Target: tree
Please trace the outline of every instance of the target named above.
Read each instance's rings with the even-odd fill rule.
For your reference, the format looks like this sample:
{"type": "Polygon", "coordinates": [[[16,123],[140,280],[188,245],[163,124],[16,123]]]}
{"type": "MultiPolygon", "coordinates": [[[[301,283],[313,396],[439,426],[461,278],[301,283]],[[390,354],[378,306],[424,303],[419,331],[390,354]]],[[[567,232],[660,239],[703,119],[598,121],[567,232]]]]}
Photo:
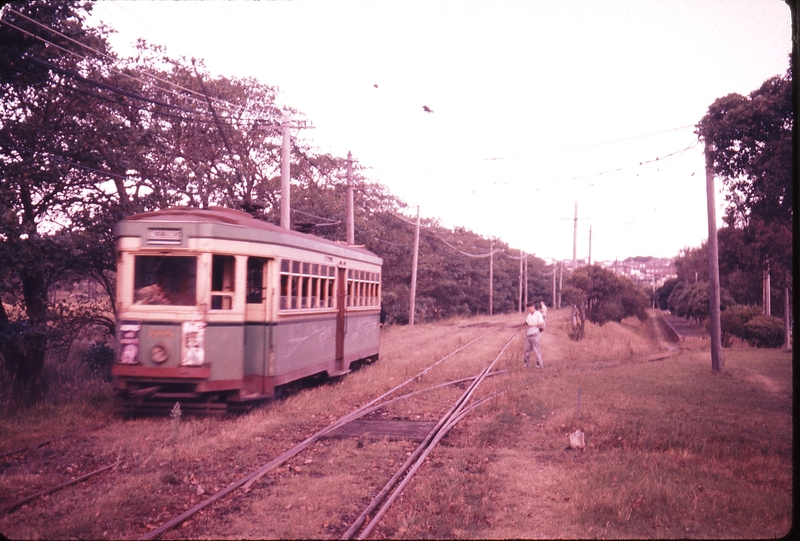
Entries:
{"type": "MultiPolygon", "coordinates": [[[[115,264],[112,225],[132,213],[179,205],[198,207],[222,206],[243,209],[266,221],[278,223],[280,195],[281,114],[298,112],[275,106],[276,89],[252,79],[210,77],[200,60],[169,57],[163,48],[139,42],[134,58],[116,58],[107,45],[105,28],[85,29],[84,19],[91,6],[75,0],[40,1],[4,10],[3,18],[17,27],[0,25],[0,162],[0,261],[0,361],[14,382],[32,401],[42,397],[42,369],[47,352],[73,338],[81,327],[92,324],[113,333],[115,264]],[[71,307],[51,301],[48,294],[56,284],[88,280],[101,284],[108,294],[108,305],[71,307]]],[[[449,230],[428,219],[420,247],[418,302],[422,321],[487,311],[488,260],[463,254],[487,254],[491,241],[464,229],[449,230]]],[[[404,205],[379,184],[367,180],[356,166],[356,239],[384,259],[383,300],[390,318],[401,323],[407,317],[412,229],[396,217],[404,205]]],[[[309,231],[334,240],[344,240],[346,159],[319,152],[294,139],[291,146],[293,208],[309,231]]],[[[519,283],[517,262],[500,254],[495,254],[493,310],[515,310],[519,283]]],[[[532,292],[547,291],[549,283],[541,272],[545,263],[534,258],[528,286],[532,292]]],[[[101,357],[108,352],[99,347],[91,354],[101,357]]],[[[495,247],[508,251],[507,245],[495,240],[495,247]]]]}
{"type": "Polygon", "coordinates": [[[104,29],[92,30],[82,24],[92,4],[74,1],[40,2],[5,9],[2,17],[13,25],[0,25],[0,159],[4,167],[0,182],[0,294],[0,360],[22,397],[34,402],[43,396],[42,368],[47,350],[72,337],[83,325],[98,325],[113,330],[114,251],[110,225],[131,213],[179,204],[206,206],[219,203],[241,208],[257,197],[274,201],[268,180],[276,170],[277,146],[267,144],[281,134],[255,129],[256,123],[277,124],[278,112],[273,103],[275,90],[252,81],[205,80],[201,64],[167,58],[161,49],[140,44],[138,57],[119,61],[108,49],[104,29]],[[48,292],[58,281],[79,280],[90,277],[107,289],[111,304],[92,311],[48,302],[48,292]],[[205,91],[229,101],[215,108],[205,91]],[[266,149],[266,153],[252,149],[251,144],[266,149]]]}
{"type": "Polygon", "coordinates": [[[728,203],[725,220],[728,227],[741,229],[749,240],[752,251],[747,261],[757,261],[761,271],[777,277],[777,281],[784,291],[783,311],[785,334],[785,346],[789,347],[789,292],[793,267],[792,232],[794,197],[792,171],[794,111],[792,97],[792,70],[794,59],[792,54],[786,75],[771,77],[747,97],[733,94],[717,99],[697,126],[697,134],[706,141],[711,165],[714,173],[722,178],[727,190],[726,199],[728,203]]]}
{"type": "Polygon", "coordinates": [[[571,334],[571,339],[580,340],[585,336],[584,326],[586,319],[601,326],[609,321],[620,321],[627,317],[636,317],[643,321],[647,319],[646,309],[649,303],[647,295],[627,278],[619,276],[597,264],[580,268],[571,274],[562,295],[563,300],[575,307],[578,318],[578,324],[571,334]]]}
{"type": "MultiPolygon", "coordinates": [[[[670,294],[667,299],[667,305],[670,311],[676,315],[683,317],[687,319],[692,319],[699,323],[706,321],[709,317],[710,312],[709,283],[706,281],[694,283],[678,282],[672,289],[670,294]]],[[[730,306],[736,304],[731,296],[725,289],[720,289],[720,308],[723,312],[730,306]]]]}
{"type": "Polygon", "coordinates": [[[56,335],[51,324],[56,318],[47,298],[48,289],[57,281],[68,276],[81,252],[69,232],[70,213],[78,208],[93,214],[102,214],[103,208],[93,207],[89,194],[95,191],[97,178],[92,172],[92,151],[85,143],[85,135],[106,129],[106,118],[95,113],[85,91],[74,83],[104,61],[105,41],[102,35],[84,28],[82,22],[84,14],[75,1],[56,3],[37,2],[3,13],[14,25],[34,31],[39,28],[32,20],[42,22],[59,32],[48,39],[57,46],[68,45],[68,39],[77,39],[92,46],[93,50],[82,57],[61,54],[57,47],[50,46],[6,25],[0,26],[0,41],[2,45],[0,95],[0,160],[4,166],[0,182],[0,252],[3,301],[11,307],[11,314],[0,302],[0,356],[14,383],[31,401],[41,399],[43,391],[41,376],[48,339],[56,335]]]}

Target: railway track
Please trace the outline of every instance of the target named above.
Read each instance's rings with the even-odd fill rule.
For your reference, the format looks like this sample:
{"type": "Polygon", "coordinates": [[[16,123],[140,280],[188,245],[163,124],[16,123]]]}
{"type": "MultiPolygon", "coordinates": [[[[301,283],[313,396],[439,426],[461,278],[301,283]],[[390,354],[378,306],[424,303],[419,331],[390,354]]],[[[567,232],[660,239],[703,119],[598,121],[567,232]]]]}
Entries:
{"type": "Polygon", "coordinates": [[[462,419],[472,410],[496,395],[491,395],[470,403],[481,383],[488,377],[497,373],[491,371],[518,332],[516,330],[508,339],[499,354],[479,374],[422,388],[391,398],[396,392],[421,378],[443,362],[472,345],[489,334],[497,331],[502,327],[494,327],[462,346],[449,353],[418,373],[386,392],[342,417],[266,463],[244,475],[223,489],[139,538],[145,540],[157,539],[170,530],[180,525],[213,504],[240,489],[246,492],[265,475],[279,467],[313,445],[313,444],[351,422],[378,411],[388,406],[424,393],[429,393],[442,388],[469,383],[466,389],[455,403],[439,420],[423,441],[372,500],[343,535],[344,539],[366,538],[371,532],[438,442],[462,419]]]}
{"type": "MultiPolygon", "coordinates": [[[[463,392],[449,410],[435,422],[429,421],[425,427],[427,434],[418,439],[417,449],[409,448],[408,459],[393,475],[385,475],[389,482],[380,490],[365,489],[364,500],[370,503],[357,518],[352,511],[341,514],[345,521],[352,520],[350,527],[345,533],[346,522],[335,532],[329,530],[327,535],[364,538],[368,536],[441,439],[464,417],[496,395],[478,397],[477,392],[481,383],[487,378],[503,372],[493,368],[516,334],[516,328],[496,358],[478,373],[444,381],[439,372],[434,376],[429,375],[437,367],[489,335],[508,327],[490,326],[475,338],[451,351],[401,383],[338,419],[277,456],[252,469],[221,490],[213,489],[213,494],[190,508],[184,504],[185,511],[157,527],[148,525],[151,529],[141,539],[157,539],[172,529],[185,524],[192,517],[226,498],[235,500],[252,491],[263,478],[321,440],[332,440],[343,437],[341,431],[354,421],[365,420],[380,424],[393,415],[386,410],[420,399],[427,405],[429,397],[447,389],[461,388],[463,392]]],[[[69,491],[68,499],[78,497],[90,502],[96,497],[92,494],[114,482],[115,475],[129,474],[145,466],[149,458],[129,457],[119,453],[90,453],[84,458],[70,452],[72,439],[86,439],[84,434],[109,425],[103,424],[85,430],[72,432],[49,440],[4,452],[0,458],[5,458],[7,467],[20,467],[38,472],[28,490],[17,492],[15,498],[5,498],[0,507],[0,516],[16,514],[22,506],[28,511],[14,521],[23,520],[31,512],[45,512],[46,504],[35,502],[59,491],[69,491]],[[86,483],[94,477],[101,480],[86,483]],[[32,460],[30,465],[23,464],[25,460],[32,460]]],[[[97,441],[91,439],[93,449],[97,450],[105,439],[105,434],[97,441]]],[[[415,440],[405,434],[398,434],[397,439],[408,442],[415,440]]],[[[427,423],[408,421],[418,429],[427,423]]],[[[182,535],[191,532],[190,528],[181,531],[182,535]]],[[[448,365],[447,371],[452,375],[452,365],[448,365]]],[[[241,504],[231,502],[236,510],[241,504]]]]}
{"type": "Polygon", "coordinates": [[[517,333],[514,333],[508,340],[496,358],[483,370],[474,379],[472,383],[446,414],[442,416],[434,428],[378,494],[373,499],[342,537],[342,539],[367,538],[391,505],[422,464],[436,445],[446,434],[451,429],[473,409],[485,402],[494,398],[495,394],[476,401],[470,406],[469,402],[480,385],[500,358],[517,333]],[[367,524],[367,519],[374,513],[372,519],[367,524]]]}
{"type": "MultiPolygon", "coordinates": [[[[47,480],[50,481],[52,477],[66,474],[67,478],[62,482],[29,491],[30,493],[15,500],[0,506],[0,517],[9,513],[28,503],[85,481],[120,465],[122,460],[98,467],[96,456],[72,456],[66,457],[56,450],[46,454],[58,456],[60,465],[52,468],[46,456],[44,460],[47,465],[47,480]]],[[[0,457],[3,461],[0,471],[5,474],[8,468],[15,466],[24,468],[27,462],[37,462],[42,457],[30,457],[36,451],[55,443],[62,443],[66,440],[87,434],[108,426],[107,422],[88,428],[70,432],[56,437],[0,453],[0,457]]],[[[40,466],[28,466],[28,468],[40,468],[40,466]]],[[[69,448],[69,441],[64,444],[69,448]]]]}

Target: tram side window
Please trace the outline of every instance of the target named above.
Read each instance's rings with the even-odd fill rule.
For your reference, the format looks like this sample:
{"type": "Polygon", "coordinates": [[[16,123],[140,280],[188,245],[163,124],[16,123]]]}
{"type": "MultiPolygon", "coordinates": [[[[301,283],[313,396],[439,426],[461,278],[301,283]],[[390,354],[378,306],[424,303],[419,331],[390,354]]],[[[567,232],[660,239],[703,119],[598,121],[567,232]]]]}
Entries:
{"type": "Polygon", "coordinates": [[[283,259],[281,263],[280,290],[279,310],[302,310],[332,308],[334,304],[333,299],[335,267],[323,265],[283,259]]]}
{"type": "Polygon", "coordinates": [[[134,281],[134,305],[167,305],[190,306],[196,304],[196,281],[197,265],[195,257],[181,256],[135,256],[134,281]]]}
{"type": "Polygon", "coordinates": [[[211,296],[211,310],[230,310],[233,306],[234,280],[235,259],[233,256],[213,255],[212,259],[211,296]]]}
{"type": "Polygon", "coordinates": [[[350,269],[347,274],[348,278],[347,291],[347,307],[373,306],[380,306],[380,274],[366,271],[350,269]]]}
{"type": "Polygon", "coordinates": [[[263,271],[266,260],[262,258],[254,257],[249,257],[247,263],[247,289],[246,302],[249,304],[259,304],[263,302],[264,298],[264,291],[265,287],[263,271]]]}

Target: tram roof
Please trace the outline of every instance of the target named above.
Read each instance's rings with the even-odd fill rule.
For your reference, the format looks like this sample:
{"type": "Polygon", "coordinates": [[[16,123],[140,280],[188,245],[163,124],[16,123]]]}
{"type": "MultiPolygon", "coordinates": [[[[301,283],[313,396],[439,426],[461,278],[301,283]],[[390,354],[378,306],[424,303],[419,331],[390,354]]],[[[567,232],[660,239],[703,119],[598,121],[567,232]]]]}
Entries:
{"type": "Polygon", "coordinates": [[[229,238],[233,240],[248,240],[301,248],[365,261],[376,264],[382,264],[382,259],[372,252],[362,247],[350,245],[287,229],[255,218],[243,211],[219,207],[204,209],[189,207],[171,207],[166,209],[136,214],[125,218],[115,226],[114,233],[115,237],[138,236],[144,233],[137,227],[136,222],[164,223],[175,225],[179,223],[210,224],[220,225],[209,231],[198,231],[199,236],[215,238],[229,238]],[[228,229],[229,227],[263,231],[267,234],[259,233],[249,234],[237,229],[228,229]]]}

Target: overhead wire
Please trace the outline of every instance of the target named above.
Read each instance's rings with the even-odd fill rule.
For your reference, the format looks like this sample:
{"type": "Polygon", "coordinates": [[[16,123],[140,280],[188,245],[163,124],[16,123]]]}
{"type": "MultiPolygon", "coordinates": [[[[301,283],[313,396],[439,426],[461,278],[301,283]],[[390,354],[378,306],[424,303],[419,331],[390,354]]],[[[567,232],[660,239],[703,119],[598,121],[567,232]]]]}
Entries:
{"type": "MultiPolygon", "coordinates": [[[[94,48],[66,35],[61,32],[39,22],[10,7],[8,11],[26,20],[90,51],[104,58],[113,62],[118,60],[118,59],[94,48]]],[[[44,42],[65,52],[72,55],[85,60],[91,60],[85,56],[60,46],[36,34],[21,28],[1,18],[0,22],[16,29],[34,38],[44,42]]],[[[206,99],[207,97],[196,91],[150,73],[145,72],[146,75],[153,79],[186,92],[198,96],[189,99],[195,100],[206,99]]],[[[108,68],[110,71],[144,84],[153,84],[139,78],[112,68],[108,68]]],[[[228,107],[239,110],[239,112],[245,112],[246,108],[215,98],[210,98],[215,101],[228,107]]],[[[173,91],[162,88],[155,85],[160,90],[177,96],[181,96],[173,91]]]]}
{"type": "Polygon", "coordinates": [[[523,154],[501,157],[485,158],[484,161],[492,161],[517,158],[522,157],[528,157],[536,155],[556,153],[582,149],[611,144],[648,137],[695,127],[694,125],[688,125],[646,134],[619,139],[608,141],[583,145],[561,149],[523,154]]]}
{"type": "Polygon", "coordinates": [[[41,151],[36,151],[25,148],[6,141],[0,140],[0,145],[22,152],[33,154],[40,154],[56,162],[65,164],[74,167],[83,169],[103,175],[124,180],[126,176],[106,171],[101,170],[66,160],[47,152],[41,151]]]}
{"type": "MultiPolygon", "coordinates": [[[[666,158],[677,155],[681,155],[685,152],[695,147],[699,144],[699,141],[694,141],[693,143],[686,147],[652,159],[639,162],[640,163],[629,166],[626,166],[595,173],[567,178],[558,180],[560,182],[564,182],[606,175],[630,169],[648,164],[657,162],[666,158]]],[[[508,185],[508,182],[493,182],[494,185],[508,185]]],[[[545,182],[541,181],[528,180],[523,183],[530,184],[534,182],[545,182]]],[[[554,182],[557,180],[551,178],[548,182],[554,182]]]]}
{"type": "MultiPolygon", "coordinates": [[[[506,251],[502,248],[495,249],[485,253],[475,254],[471,254],[463,251],[458,248],[453,246],[435,233],[433,231],[427,230],[425,233],[440,241],[453,250],[467,257],[480,258],[484,258],[489,257],[497,253],[506,251]]],[[[417,226],[416,222],[412,222],[404,217],[395,213],[389,213],[388,215],[396,218],[410,225],[417,226]]],[[[428,230],[430,226],[425,225],[428,230]]],[[[420,224],[421,228],[423,225],[421,222],[420,224]]]]}
{"type": "MultiPolygon", "coordinates": [[[[155,100],[86,78],[68,70],[56,66],[51,69],[57,69],[71,77],[77,77],[79,81],[135,99],[143,100],[161,106],[177,109],[188,114],[205,116],[203,120],[195,118],[198,122],[211,123],[215,121],[207,119],[208,114],[204,112],[173,105],[155,100]]],[[[213,98],[151,74],[146,74],[154,79],[170,86],[192,94],[192,96],[186,96],[156,85],[152,85],[163,92],[196,102],[199,98],[193,96],[202,96],[207,100],[213,100],[225,105],[225,110],[229,112],[237,111],[242,114],[248,114],[248,109],[217,98],[213,98]]],[[[116,60],[110,56],[41,23],[9,7],[7,11],[25,19],[38,26],[107,59],[116,60]]],[[[550,153],[561,152],[611,144],[657,135],[689,128],[694,126],[682,126],[676,128],[614,140],[549,151],[550,153]]],[[[43,37],[19,27],[0,18],[0,22],[69,54],[88,60],[90,58],[64,48],[43,37]]],[[[427,231],[453,250],[467,257],[487,257],[503,250],[499,249],[483,254],[469,254],[451,245],[433,232],[427,231]]],[[[639,162],[638,167],[677,155],[676,161],[685,152],[699,143],[695,143],[683,149],[649,160],[639,162]]],[[[564,179],[568,181],[612,174],[636,166],[626,166],[587,175],[582,175],[564,179]]],[[[108,67],[113,72],[144,84],[152,83],[108,67]]],[[[500,160],[528,156],[542,153],[532,153],[513,156],[486,158],[486,160],[500,160]]],[[[184,118],[161,111],[146,110],[154,114],[184,118]]],[[[63,85],[73,91],[84,92],[80,89],[63,85]]],[[[310,159],[309,162],[318,172],[322,173],[310,159]]],[[[240,119],[229,119],[233,122],[240,122],[240,119]]],[[[406,223],[417,225],[407,220],[403,219],[406,223]]],[[[108,174],[98,170],[94,170],[99,173],[108,174]]],[[[516,260],[520,258],[508,255],[516,260]]],[[[65,160],[61,160],[65,163],[71,163],[65,160]]],[[[82,167],[78,164],[73,164],[82,167]]]]}
{"type": "MultiPolygon", "coordinates": [[[[199,104],[199,96],[206,100],[211,100],[224,106],[220,108],[231,114],[249,114],[248,109],[225,100],[210,97],[152,74],[144,72],[148,76],[156,80],[194,95],[187,96],[132,75],[108,66],[104,66],[109,71],[144,85],[148,85],[167,94],[199,104]]],[[[4,19],[0,19],[0,24],[4,24],[48,45],[75,57],[91,63],[93,59],[61,46],[37,34],[22,28],[4,19]]],[[[125,95],[131,98],[162,105],[163,103],[109,84],[96,81],[87,77],[76,75],[81,78],[82,82],[125,95]]],[[[8,10],[68,40],[88,49],[109,60],[114,61],[119,60],[80,42],[32,19],[12,9],[8,10]]],[[[255,124],[261,122],[276,128],[280,128],[281,124],[276,124],[270,119],[265,120],[256,115],[249,118],[226,117],[230,123],[238,124],[242,123],[255,124]]],[[[74,72],[39,59],[31,57],[27,60],[45,64],[52,69],[60,70],[72,76],[76,76],[74,72]]],[[[168,104],[167,107],[176,108],[188,113],[208,117],[208,113],[199,110],[168,104]]],[[[196,121],[211,122],[215,121],[205,119],[201,120],[192,119],[196,121]]],[[[150,111],[156,114],[163,114],[157,111],[150,111]]]]}
{"type": "MultiPolygon", "coordinates": [[[[694,127],[694,125],[686,125],[678,127],[630,137],[544,152],[529,153],[503,157],[486,158],[485,160],[490,161],[530,156],[540,154],[562,152],[611,144],[653,136],[694,127]]],[[[8,12],[12,13],[38,26],[109,60],[115,61],[117,59],[83,43],[39,22],[12,8],[8,8],[8,12]]],[[[213,100],[226,106],[243,113],[247,112],[246,108],[217,98],[212,98],[206,95],[151,74],[146,74],[151,78],[199,97],[189,99],[196,100],[202,98],[206,100],[213,100]]],[[[88,60],[90,58],[60,46],[45,38],[0,18],[0,22],[14,28],[23,33],[77,57],[88,60]]],[[[625,170],[626,166],[606,171],[563,179],[567,181],[605,175],[625,170]]],[[[698,143],[696,143],[683,149],[661,157],[639,163],[640,166],[649,163],[684,152],[698,143]]],[[[145,84],[150,84],[141,79],[109,67],[111,71],[145,84]]],[[[163,91],[182,98],[187,97],[155,85],[155,87],[163,91]]],[[[84,82],[101,85],[105,84],[84,78],[84,82]]],[[[208,114],[200,111],[192,111],[205,116],[208,114]]],[[[138,99],[153,101],[139,95],[138,99]]],[[[111,85],[106,85],[102,87],[111,90],[111,85]]],[[[228,119],[238,123],[238,119],[228,119]]],[[[128,91],[117,90],[123,94],[128,91]]],[[[186,113],[191,111],[183,108],[186,113]]]]}

